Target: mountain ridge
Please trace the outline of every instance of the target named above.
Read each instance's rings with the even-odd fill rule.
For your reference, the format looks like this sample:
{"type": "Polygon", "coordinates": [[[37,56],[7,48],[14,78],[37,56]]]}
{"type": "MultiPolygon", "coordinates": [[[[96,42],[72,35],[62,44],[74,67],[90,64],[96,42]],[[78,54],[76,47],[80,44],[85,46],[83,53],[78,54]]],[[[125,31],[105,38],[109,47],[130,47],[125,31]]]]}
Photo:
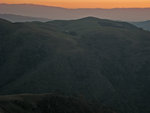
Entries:
{"type": "Polygon", "coordinates": [[[131,23],[135,25],[137,25],[135,26],[145,29],[143,30],[147,30],[150,31],[150,20],[148,20],[146,21],[134,22],[131,23]]]}
{"type": "Polygon", "coordinates": [[[26,16],[11,14],[0,14],[0,18],[5,19],[12,22],[26,22],[39,21],[43,22],[50,21],[50,19],[44,18],[39,18],[26,16]]]}
{"type": "Polygon", "coordinates": [[[140,8],[136,7],[130,8],[68,8],[56,6],[47,5],[35,4],[26,3],[22,4],[12,4],[4,3],[0,3],[0,5],[26,5],[37,6],[50,7],[58,8],[67,9],[105,9],[103,10],[108,9],[149,9],[150,7],[146,7],[140,8]]]}

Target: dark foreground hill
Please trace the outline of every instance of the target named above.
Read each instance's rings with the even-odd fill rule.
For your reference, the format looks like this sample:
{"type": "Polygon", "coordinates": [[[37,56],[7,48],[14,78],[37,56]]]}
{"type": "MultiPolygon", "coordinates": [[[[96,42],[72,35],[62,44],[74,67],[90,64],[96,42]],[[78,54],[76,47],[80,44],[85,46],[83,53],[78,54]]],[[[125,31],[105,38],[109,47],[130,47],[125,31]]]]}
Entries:
{"type": "Polygon", "coordinates": [[[112,110],[105,107],[99,106],[96,107],[96,104],[90,104],[83,99],[75,97],[69,97],[53,94],[43,94],[35,95],[29,94],[25,94],[23,95],[14,95],[4,96],[0,96],[0,113],[116,113],[112,111],[112,110]]]}
{"type": "Polygon", "coordinates": [[[38,22],[22,23],[13,23],[1,19],[0,22],[0,93],[3,94],[30,93],[46,93],[51,92],[64,93],[64,95],[82,95],[90,101],[97,101],[97,102],[112,108],[121,113],[150,113],[150,88],[149,90],[150,82],[150,72],[149,68],[150,64],[150,32],[142,30],[128,23],[106,20],[99,19],[91,17],[87,17],[79,20],[61,21],[63,20],[52,21],[45,23],[38,22]]]}

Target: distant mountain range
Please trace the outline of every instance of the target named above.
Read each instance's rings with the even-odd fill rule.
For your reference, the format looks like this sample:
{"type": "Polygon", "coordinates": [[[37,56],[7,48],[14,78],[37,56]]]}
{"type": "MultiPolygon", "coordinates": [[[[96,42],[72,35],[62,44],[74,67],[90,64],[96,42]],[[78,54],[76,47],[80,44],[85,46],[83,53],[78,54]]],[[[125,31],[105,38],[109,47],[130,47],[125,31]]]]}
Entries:
{"type": "Polygon", "coordinates": [[[10,22],[0,18],[0,94],[36,93],[61,93],[65,95],[81,95],[89,101],[95,101],[114,109],[120,113],[149,113],[150,109],[150,94],[149,96],[150,88],[150,81],[149,77],[150,73],[149,66],[150,68],[150,32],[146,31],[128,23],[95,18],[93,16],[75,20],[58,20],[46,22],[37,22],[15,23],[10,22]]]}
{"type": "Polygon", "coordinates": [[[85,9],[69,9],[57,7],[47,6],[38,5],[26,4],[13,4],[15,5],[9,4],[0,4],[0,13],[7,14],[12,14],[29,16],[33,17],[46,18],[54,20],[59,19],[65,19],[69,20],[70,19],[75,19],[90,16],[92,16],[100,18],[115,20],[128,21],[142,21],[149,20],[150,18],[149,11],[150,13],[150,8],[126,8],[106,9],[85,9]]]}
{"type": "MultiPolygon", "coordinates": [[[[42,18],[34,17],[24,16],[12,14],[0,14],[0,18],[3,19],[13,22],[33,22],[34,21],[45,22],[52,21],[50,19],[42,18]]],[[[128,22],[136,26],[145,30],[149,30],[150,32],[150,21],[143,21],[139,22],[128,22]]]]}
{"type": "Polygon", "coordinates": [[[150,32],[150,20],[146,21],[138,22],[132,22],[132,24],[136,25],[136,26],[144,29],[145,30],[149,30],[150,32]]]}
{"type": "MultiPolygon", "coordinates": [[[[0,18],[3,19],[13,22],[31,22],[36,21],[45,22],[50,21],[52,20],[44,18],[32,17],[19,15],[11,14],[0,14],[0,18]]],[[[148,21],[134,22],[128,22],[140,28],[143,28],[145,30],[149,30],[150,32],[150,20],[148,21]]]]}
{"type": "Polygon", "coordinates": [[[43,22],[50,21],[50,19],[42,18],[31,17],[18,15],[12,14],[0,14],[0,18],[5,19],[12,22],[27,22],[38,21],[43,22]]]}

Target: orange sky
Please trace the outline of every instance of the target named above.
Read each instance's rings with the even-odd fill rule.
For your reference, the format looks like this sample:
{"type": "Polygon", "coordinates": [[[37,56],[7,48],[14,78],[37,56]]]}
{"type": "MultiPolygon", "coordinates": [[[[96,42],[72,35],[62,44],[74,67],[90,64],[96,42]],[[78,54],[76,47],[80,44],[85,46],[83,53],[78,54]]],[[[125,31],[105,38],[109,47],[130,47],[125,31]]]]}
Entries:
{"type": "Polygon", "coordinates": [[[0,0],[0,3],[18,4],[26,3],[35,4],[47,5],[51,6],[55,6],[69,8],[132,8],[130,7],[135,8],[133,7],[139,8],[150,7],[150,0],[0,0]]]}

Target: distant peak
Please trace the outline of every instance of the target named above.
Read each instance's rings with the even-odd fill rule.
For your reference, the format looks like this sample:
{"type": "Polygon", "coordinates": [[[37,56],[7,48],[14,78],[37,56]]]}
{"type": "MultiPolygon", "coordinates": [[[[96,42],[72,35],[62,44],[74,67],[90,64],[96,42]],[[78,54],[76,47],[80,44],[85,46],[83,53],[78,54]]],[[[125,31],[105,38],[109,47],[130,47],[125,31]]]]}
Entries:
{"type": "Polygon", "coordinates": [[[100,18],[89,16],[90,17],[85,17],[78,20],[100,20],[100,18]]]}

